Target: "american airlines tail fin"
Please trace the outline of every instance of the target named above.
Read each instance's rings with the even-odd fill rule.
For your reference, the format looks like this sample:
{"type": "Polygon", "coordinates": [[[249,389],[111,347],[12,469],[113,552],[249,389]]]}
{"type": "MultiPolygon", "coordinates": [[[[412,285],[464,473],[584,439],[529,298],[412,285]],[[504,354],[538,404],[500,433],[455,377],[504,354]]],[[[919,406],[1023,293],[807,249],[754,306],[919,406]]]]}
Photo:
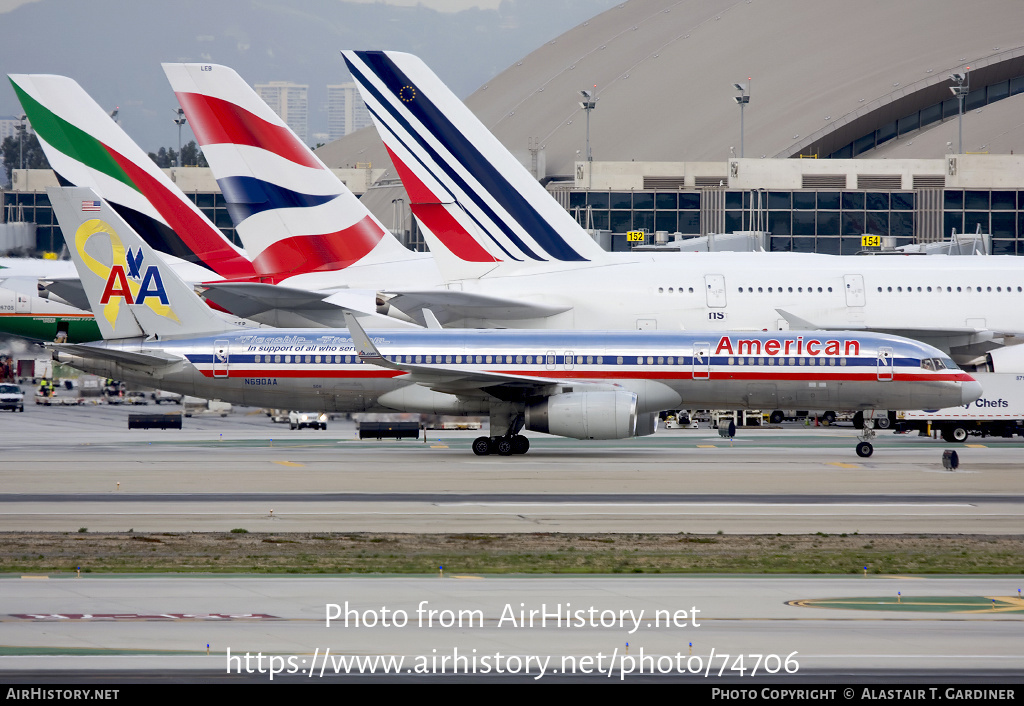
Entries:
{"type": "Polygon", "coordinates": [[[423,62],[413,55],[387,51],[342,51],[343,56],[409,194],[412,208],[447,279],[454,271],[464,278],[516,267],[513,263],[602,261],[607,255],[423,62]]]}
{"type": "Polygon", "coordinates": [[[294,273],[342,270],[355,263],[368,264],[410,259],[416,256],[398,242],[337,177],[314,154],[232,68],[212,64],[166,63],[162,66],[227,201],[235,228],[258,270],[294,273]]]}
{"type": "Polygon", "coordinates": [[[9,79],[37,135],[51,166],[63,183],[93,188],[100,198],[106,199],[154,249],[200,265],[226,279],[252,279],[256,273],[245,253],[228,241],[224,236],[84,90],[73,79],[52,75],[10,75],[9,79]]]}
{"type": "Polygon", "coordinates": [[[159,338],[215,333],[239,328],[209,308],[154,250],[146,244],[119,214],[91,188],[67,188],[49,187],[47,192],[104,340],[142,337],[159,338]]]}

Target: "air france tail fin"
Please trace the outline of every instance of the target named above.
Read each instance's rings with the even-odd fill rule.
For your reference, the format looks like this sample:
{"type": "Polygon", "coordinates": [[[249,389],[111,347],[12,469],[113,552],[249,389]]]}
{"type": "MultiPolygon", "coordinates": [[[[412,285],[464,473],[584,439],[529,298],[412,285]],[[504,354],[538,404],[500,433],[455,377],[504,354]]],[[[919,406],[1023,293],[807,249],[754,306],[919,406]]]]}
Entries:
{"type": "Polygon", "coordinates": [[[162,66],[226,199],[235,228],[258,269],[295,273],[342,270],[355,263],[365,264],[413,259],[414,255],[404,248],[233,69],[220,65],[167,63],[162,66]]]}
{"type": "Polygon", "coordinates": [[[245,253],[228,241],[223,235],[75,81],[66,77],[50,75],[9,75],[10,80],[52,167],[63,183],[93,188],[100,198],[106,199],[154,249],[200,265],[226,279],[253,279],[256,273],[245,253]]]}
{"type": "Polygon", "coordinates": [[[167,338],[220,332],[239,328],[210,309],[155,251],[147,245],[119,214],[91,188],[65,188],[49,187],[47,191],[103,338],[114,339],[144,337],[167,338]]]}
{"type": "Polygon", "coordinates": [[[607,255],[425,64],[415,56],[399,52],[343,51],[343,56],[409,194],[412,207],[447,278],[453,270],[471,277],[515,263],[602,261],[607,255]],[[464,263],[460,268],[453,263],[453,258],[464,263]]]}

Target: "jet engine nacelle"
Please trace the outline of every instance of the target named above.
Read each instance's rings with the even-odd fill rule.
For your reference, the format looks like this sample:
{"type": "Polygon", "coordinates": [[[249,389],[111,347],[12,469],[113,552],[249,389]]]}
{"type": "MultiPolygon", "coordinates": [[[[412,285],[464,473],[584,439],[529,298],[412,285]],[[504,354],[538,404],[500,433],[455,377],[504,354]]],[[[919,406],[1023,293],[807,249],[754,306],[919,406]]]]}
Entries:
{"type": "Polygon", "coordinates": [[[536,403],[527,405],[525,427],[530,430],[577,439],[621,439],[633,436],[636,429],[637,419],[637,394],[624,390],[609,391],[592,391],[557,394],[536,403]]]}
{"type": "Polygon", "coordinates": [[[990,372],[1007,373],[1024,373],[1024,344],[1017,344],[992,350],[987,355],[990,372]]]}

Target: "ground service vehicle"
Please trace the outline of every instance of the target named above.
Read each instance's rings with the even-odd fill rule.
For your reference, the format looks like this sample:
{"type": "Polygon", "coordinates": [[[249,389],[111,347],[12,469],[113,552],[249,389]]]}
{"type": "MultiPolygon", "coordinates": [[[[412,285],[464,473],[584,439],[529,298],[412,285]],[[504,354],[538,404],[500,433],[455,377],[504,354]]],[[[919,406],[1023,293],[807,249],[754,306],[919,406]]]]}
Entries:
{"type": "Polygon", "coordinates": [[[973,377],[982,385],[983,393],[978,399],[960,406],[935,410],[900,411],[895,414],[897,431],[938,431],[946,442],[964,442],[970,435],[985,436],[1024,436],[1024,374],[1004,373],[972,373],[973,377]]]}

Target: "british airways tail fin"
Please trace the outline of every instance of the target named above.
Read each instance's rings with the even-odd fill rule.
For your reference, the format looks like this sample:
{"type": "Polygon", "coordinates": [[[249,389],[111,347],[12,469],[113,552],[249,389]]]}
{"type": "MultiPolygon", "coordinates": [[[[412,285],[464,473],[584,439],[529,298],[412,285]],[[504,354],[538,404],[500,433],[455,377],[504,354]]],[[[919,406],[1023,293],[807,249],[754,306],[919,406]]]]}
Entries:
{"type": "Polygon", "coordinates": [[[407,190],[412,207],[447,278],[454,271],[470,277],[522,263],[602,261],[607,255],[425,64],[415,56],[398,52],[366,51],[342,51],[343,56],[407,190]]]}
{"type": "Polygon", "coordinates": [[[166,63],[162,66],[225,197],[235,228],[258,269],[294,273],[342,270],[355,263],[366,264],[412,259],[416,256],[398,242],[337,177],[312,152],[236,72],[229,67],[211,64],[166,63]]]}
{"type": "Polygon", "coordinates": [[[118,213],[91,188],[49,187],[47,192],[104,340],[142,337],[165,338],[221,332],[241,327],[223,318],[207,306],[155,251],[149,247],[118,213]]]}
{"type": "Polygon", "coordinates": [[[250,279],[256,274],[253,266],[242,251],[227,240],[224,236],[73,79],[52,75],[12,75],[8,77],[38,137],[50,164],[63,183],[93,188],[100,197],[107,200],[154,249],[202,266],[221,277],[231,279],[250,279]]]}

